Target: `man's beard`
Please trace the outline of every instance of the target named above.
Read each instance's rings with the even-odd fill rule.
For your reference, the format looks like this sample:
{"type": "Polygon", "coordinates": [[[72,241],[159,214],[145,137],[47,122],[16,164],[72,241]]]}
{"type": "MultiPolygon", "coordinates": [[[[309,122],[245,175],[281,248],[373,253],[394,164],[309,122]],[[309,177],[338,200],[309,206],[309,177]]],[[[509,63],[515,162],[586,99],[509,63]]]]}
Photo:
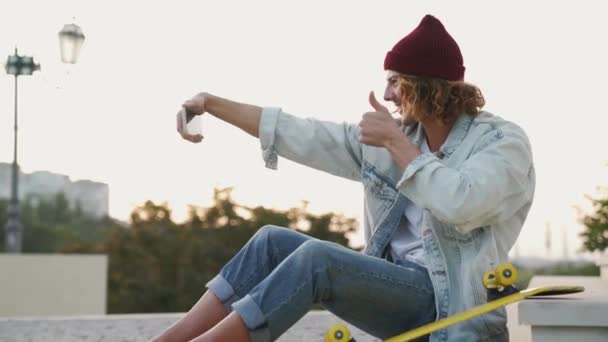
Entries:
{"type": "Polygon", "coordinates": [[[406,126],[412,125],[418,122],[418,120],[417,120],[407,113],[404,108],[400,105],[397,105],[397,109],[392,113],[399,113],[403,125],[406,126]]]}

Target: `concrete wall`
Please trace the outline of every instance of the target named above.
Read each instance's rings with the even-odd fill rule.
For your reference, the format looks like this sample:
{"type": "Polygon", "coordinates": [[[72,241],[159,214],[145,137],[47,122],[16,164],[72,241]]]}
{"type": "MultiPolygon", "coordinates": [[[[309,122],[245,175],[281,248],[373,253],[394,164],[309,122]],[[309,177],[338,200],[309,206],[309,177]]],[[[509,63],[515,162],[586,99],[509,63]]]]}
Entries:
{"type": "Polygon", "coordinates": [[[106,313],[106,303],[108,260],[106,255],[71,255],[49,254],[2,254],[0,258],[0,316],[34,316],[97,315],[106,313]]]}

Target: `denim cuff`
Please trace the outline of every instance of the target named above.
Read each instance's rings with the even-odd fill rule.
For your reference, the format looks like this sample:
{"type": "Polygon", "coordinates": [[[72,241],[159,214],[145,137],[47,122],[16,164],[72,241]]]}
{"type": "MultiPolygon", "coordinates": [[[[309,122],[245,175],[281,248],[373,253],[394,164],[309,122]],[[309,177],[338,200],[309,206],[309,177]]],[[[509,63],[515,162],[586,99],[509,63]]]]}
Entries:
{"type": "Polygon", "coordinates": [[[278,159],[275,147],[275,136],[279,118],[280,108],[268,107],[264,107],[261,114],[259,125],[259,139],[261,144],[262,154],[266,167],[276,170],[278,167],[278,159]]]}
{"type": "Polygon", "coordinates": [[[254,301],[250,295],[247,295],[233,304],[233,308],[244,322],[248,329],[251,342],[262,342],[271,341],[271,337],[266,318],[259,306],[254,301]]]}
{"type": "Polygon", "coordinates": [[[232,312],[232,304],[241,298],[235,294],[232,286],[219,274],[209,281],[206,286],[222,303],[228,312],[232,312]]]}

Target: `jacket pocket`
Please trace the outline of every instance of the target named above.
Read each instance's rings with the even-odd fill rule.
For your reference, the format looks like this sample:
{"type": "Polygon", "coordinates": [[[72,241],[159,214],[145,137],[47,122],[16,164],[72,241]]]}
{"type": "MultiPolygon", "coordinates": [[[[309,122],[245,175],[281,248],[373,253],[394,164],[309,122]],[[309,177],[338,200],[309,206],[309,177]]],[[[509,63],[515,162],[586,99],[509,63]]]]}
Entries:
{"type": "Polygon", "coordinates": [[[474,242],[480,239],[484,235],[486,230],[490,226],[485,226],[476,228],[466,233],[462,233],[457,230],[454,226],[441,223],[442,228],[441,230],[441,234],[444,239],[449,241],[456,242],[460,244],[469,244],[474,242]]]}
{"type": "Polygon", "coordinates": [[[362,171],[362,181],[365,193],[365,207],[372,219],[375,221],[382,217],[397,197],[398,191],[395,186],[392,185],[390,179],[383,175],[370,164],[364,164],[362,171]]]}

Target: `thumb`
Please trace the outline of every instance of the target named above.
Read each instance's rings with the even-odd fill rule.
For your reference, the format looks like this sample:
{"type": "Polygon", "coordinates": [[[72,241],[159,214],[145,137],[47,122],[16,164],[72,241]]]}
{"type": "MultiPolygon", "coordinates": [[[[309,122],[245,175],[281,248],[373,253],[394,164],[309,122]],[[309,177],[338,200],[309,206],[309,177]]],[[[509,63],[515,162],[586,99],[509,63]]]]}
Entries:
{"type": "Polygon", "coordinates": [[[384,106],[378,102],[373,91],[371,91],[369,95],[369,102],[372,107],[375,111],[385,113],[390,115],[390,111],[384,106]]]}

